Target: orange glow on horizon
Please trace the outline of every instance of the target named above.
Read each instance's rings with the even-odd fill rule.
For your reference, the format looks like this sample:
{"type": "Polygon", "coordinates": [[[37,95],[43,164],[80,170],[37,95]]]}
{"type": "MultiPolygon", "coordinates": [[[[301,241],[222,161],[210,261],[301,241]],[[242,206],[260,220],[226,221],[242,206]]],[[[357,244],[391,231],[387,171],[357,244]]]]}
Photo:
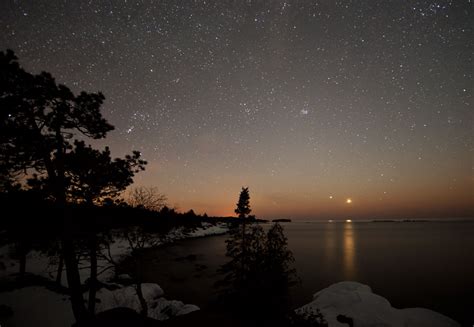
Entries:
{"type": "Polygon", "coordinates": [[[210,216],[229,217],[235,217],[234,211],[241,185],[250,185],[250,203],[252,210],[252,214],[261,219],[268,219],[287,218],[295,220],[345,220],[349,215],[353,221],[361,219],[392,219],[474,217],[474,208],[472,204],[472,196],[471,181],[464,179],[463,183],[459,182],[458,188],[449,189],[449,184],[438,186],[434,180],[421,184],[396,184],[388,188],[381,185],[377,188],[360,188],[350,184],[333,185],[320,189],[309,183],[305,184],[299,183],[291,191],[286,181],[275,181],[268,185],[259,180],[253,183],[249,181],[234,181],[231,177],[231,184],[221,187],[205,183],[199,192],[182,192],[182,186],[173,184],[173,188],[167,191],[163,187],[163,192],[176,204],[180,211],[186,211],[192,209],[197,213],[203,214],[205,212],[210,216]]]}

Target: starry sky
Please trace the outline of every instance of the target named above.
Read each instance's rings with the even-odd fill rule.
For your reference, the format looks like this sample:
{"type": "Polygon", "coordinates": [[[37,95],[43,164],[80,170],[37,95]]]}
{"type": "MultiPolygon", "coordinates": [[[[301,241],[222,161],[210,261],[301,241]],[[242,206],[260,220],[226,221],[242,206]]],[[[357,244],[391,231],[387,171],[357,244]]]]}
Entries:
{"type": "Polygon", "coordinates": [[[429,218],[474,216],[472,76],[472,4],[470,0],[409,1],[405,0],[345,0],[298,1],[228,0],[137,1],[127,0],[79,1],[0,0],[0,49],[14,49],[24,68],[32,72],[47,71],[75,91],[101,91],[106,95],[103,114],[117,128],[94,146],[109,145],[116,157],[138,149],[149,163],[146,171],[136,176],[136,185],[155,186],[168,196],[170,205],[211,215],[232,216],[241,186],[249,186],[253,211],[259,218],[332,219],[429,218]]]}

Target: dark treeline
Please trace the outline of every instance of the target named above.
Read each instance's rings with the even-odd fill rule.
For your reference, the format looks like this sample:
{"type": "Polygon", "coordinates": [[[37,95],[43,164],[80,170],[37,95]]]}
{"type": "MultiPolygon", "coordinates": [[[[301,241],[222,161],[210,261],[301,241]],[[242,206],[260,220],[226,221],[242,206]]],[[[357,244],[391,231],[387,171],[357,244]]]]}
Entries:
{"type": "Polygon", "coordinates": [[[0,205],[4,213],[0,223],[0,229],[7,231],[19,228],[25,232],[30,230],[36,234],[59,235],[62,229],[60,223],[66,210],[76,231],[82,231],[92,227],[99,230],[108,230],[116,228],[123,228],[137,226],[141,226],[153,231],[168,231],[174,227],[180,226],[197,227],[201,226],[202,222],[210,222],[227,221],[229,218],[208,217],[204,215],[195,214],[193,210],[182,213],[166,206],[159,211],[155,211],[140,207],[133,207],[124,202],[105,201],[102,205],[89,206],[85,204],[69,203],[63,208],[59,209],[53,202],[42,199],[42,195],[34,191],[25,191],[19,190],[14,192],[0,192],[0,205]]]}
{"type": "Polygon", "coordinates": [[[15,244],[16,251],[15,255],[21,263],[18,280],[22,281],[27,270],[25,266],[27,253],[34,249],[41,249],[46,253],[57,246],[56,244],[63,235],[64,215],[67,215],[73,231],[72,238],[77,242],[88,239],[93,235],[106,234],[116,230],[126,230],[136,227],[156,236],[165,235],[175,228],[180,227],[190,230],[202,226],[203,222],[214,222],[214,218],[210,218],[196,214],[191,210],[183,214],[165,206],[159,211],[154,211],[141,207],[133,207],[122,201],[106,201],[101,205],[90,206],[86,204],[68,203],[64,208],[58,208],[53,201],[45,200],[41,192],[34,190],[17,190],[8,192],[0,192],[0,205],[4,213],[0,222],[0,230],[2,234],[2,240],[0,245],[15,244]]]}

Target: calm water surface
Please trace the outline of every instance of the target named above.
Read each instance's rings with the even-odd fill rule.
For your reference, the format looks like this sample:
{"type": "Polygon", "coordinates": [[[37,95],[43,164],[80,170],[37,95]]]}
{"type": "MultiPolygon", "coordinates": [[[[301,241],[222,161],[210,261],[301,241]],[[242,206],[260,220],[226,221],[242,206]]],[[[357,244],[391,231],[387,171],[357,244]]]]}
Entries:
{"type": "MultiPolygon", "coordinates": [[[[357,281],[371,286],[374,292],[388,299],[394,307],[425,307],[447,315],[467,326],[474,324],[474,222],[386,222],[374,223],[364,222],[342,223],[283,223],[289,246],[295,257],[294,266],[302,283],[291,290],[292,304],[297,307],[310,301],[315,292],[333,283],[345,280],[357,281]]],[[[147,268],[146,279],[151,282],[158,282],[170,297],[207,307],[216,296],[213,284],[221,277],[216,271],[220,265],[226,262],[225,251],[226,235],[184,241],[170,246],[149,251],[144,258],[144,264],[147,268]]]]}

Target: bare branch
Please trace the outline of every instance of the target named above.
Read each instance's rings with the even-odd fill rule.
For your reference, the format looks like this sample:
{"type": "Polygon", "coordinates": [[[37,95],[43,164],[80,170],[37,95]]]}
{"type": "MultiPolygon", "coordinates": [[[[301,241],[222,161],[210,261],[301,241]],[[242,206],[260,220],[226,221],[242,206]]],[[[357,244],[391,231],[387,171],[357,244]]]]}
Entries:
{"type": "Polygon", "coordinates": [[[156,187],[147,187],[142,186],[138,187],[132,188],[129,194],[128,201],[129,204],[134,207],[139,207],[154,211],[158,211],[162,209],[162,208],[166,206],[167,198],[164,194],[160,193],[156,187]]]}

